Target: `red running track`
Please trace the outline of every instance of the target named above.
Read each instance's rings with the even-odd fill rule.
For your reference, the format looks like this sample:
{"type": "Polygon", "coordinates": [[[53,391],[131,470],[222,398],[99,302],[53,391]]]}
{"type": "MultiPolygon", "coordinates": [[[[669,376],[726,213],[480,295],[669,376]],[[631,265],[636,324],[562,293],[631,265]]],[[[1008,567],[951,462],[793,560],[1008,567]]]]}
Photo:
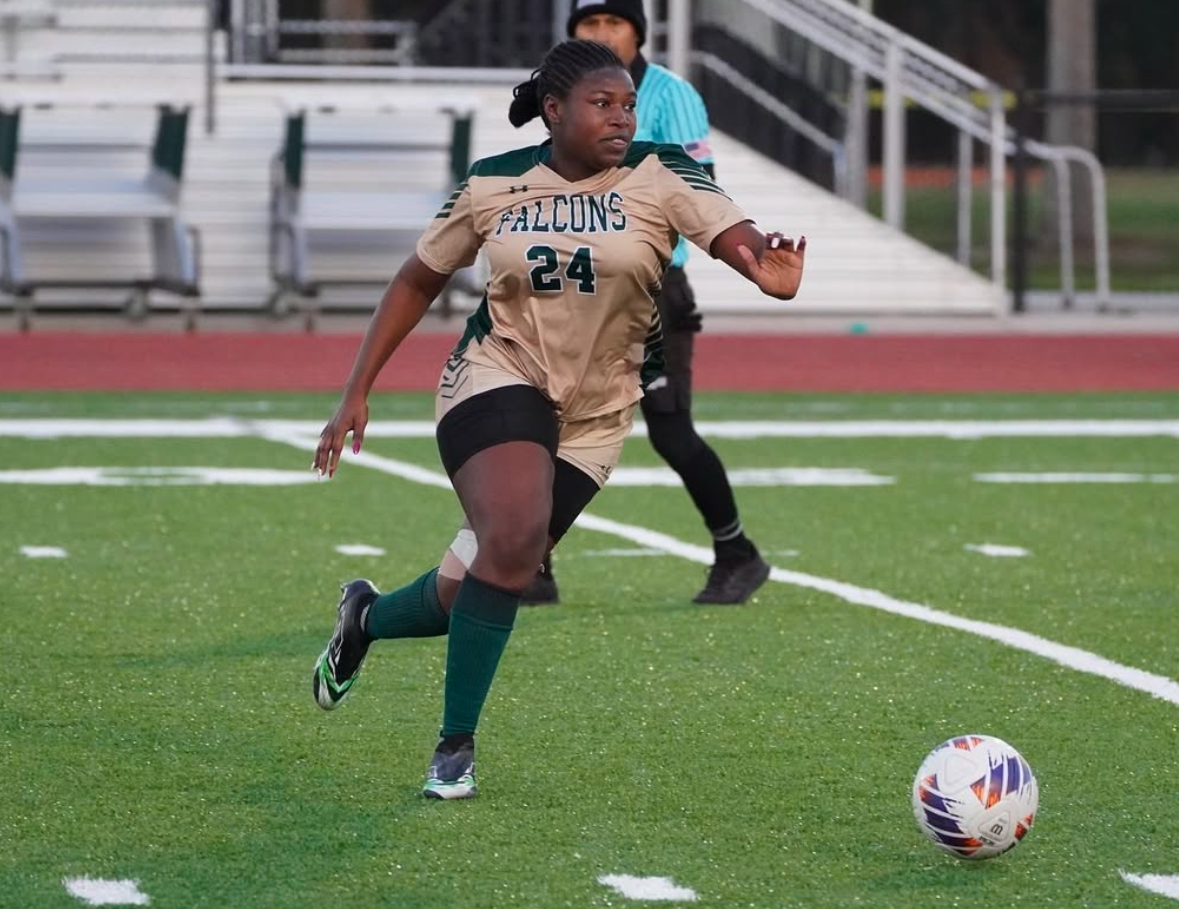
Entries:
{"type": "MultiPolygon", "coordinates": [[[[694,383],[699,390],[775,390],[829,392],[1057,392],[1179,389],[1179,335],[853,335],[709,335],[698,337],[694,383]]],[[[258,390],[338,391],[358,346],[359,336],[340,335],[212,333],[198,335],[58,333],[0,335],[0,390],[258,390]]],[[[411,336],[386,367],[377,384],[379,390],[432,390],[456,335],[425,333],[411,336]]]]}

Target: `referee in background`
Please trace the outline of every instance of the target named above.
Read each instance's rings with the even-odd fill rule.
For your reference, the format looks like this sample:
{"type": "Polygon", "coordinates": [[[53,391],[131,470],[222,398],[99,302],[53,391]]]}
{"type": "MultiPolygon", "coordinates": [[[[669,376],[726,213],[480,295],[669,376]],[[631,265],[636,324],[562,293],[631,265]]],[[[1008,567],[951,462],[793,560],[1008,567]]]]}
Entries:
{"type": "MultiPolygon", "coordinates": [[[[681,478],[711,534],[716,555],[706,583],[693,602],[704,604],[742,604],[768,579],[770,567],[744,533],[724,464],[697,432],[691,418],[691,372],[695,334],[701,330],[702,319],[683,268],[688,258],[688,243],[681,237],[663,278],[658,304],[664,332],[665,375],[648,385],[641,406],[653,447],[681,478]]],[[[709,121],[703,100],[691,84],[665,68],[646,60],[640,51],[648,30],[642,0],[576,0],[567,25],[568,37],[607,43],[628,67],[637,90],[637,129],[633,140],[680,145],[715,178],[712,153],[708,143],[709,121]]],[[[525,603],[558,603],[559,593],[548,559],[524,594],[525,603]]]]}

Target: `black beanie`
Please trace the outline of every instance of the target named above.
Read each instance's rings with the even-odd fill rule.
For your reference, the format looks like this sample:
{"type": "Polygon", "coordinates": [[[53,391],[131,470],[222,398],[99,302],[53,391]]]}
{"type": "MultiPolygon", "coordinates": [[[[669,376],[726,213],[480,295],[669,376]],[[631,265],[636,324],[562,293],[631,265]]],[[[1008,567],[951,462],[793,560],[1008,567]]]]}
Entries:
{"type": "Polygon", "coordinates": [[[578,23],[585,17],[601,14],[613,15],[629,20],[635,28],[639,47],[644,43],[647,29],[647,22],[644,10],[643,0],[606,0],[600,3],[593,0],[575,0],[567,25],[567,36],[573,38],[578,23]]]}

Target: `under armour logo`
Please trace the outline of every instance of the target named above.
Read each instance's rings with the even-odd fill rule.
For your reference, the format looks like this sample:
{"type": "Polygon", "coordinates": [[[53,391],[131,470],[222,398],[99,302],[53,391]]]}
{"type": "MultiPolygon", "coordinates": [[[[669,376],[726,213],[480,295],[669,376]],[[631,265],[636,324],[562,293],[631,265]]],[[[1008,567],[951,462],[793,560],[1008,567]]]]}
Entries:
{"type": "Polygon", "coordinates": [[[527,192],[530,186],[526,185],[514,185],[510,186],[509,190],[512,195],[519,192],[527,192]]]}

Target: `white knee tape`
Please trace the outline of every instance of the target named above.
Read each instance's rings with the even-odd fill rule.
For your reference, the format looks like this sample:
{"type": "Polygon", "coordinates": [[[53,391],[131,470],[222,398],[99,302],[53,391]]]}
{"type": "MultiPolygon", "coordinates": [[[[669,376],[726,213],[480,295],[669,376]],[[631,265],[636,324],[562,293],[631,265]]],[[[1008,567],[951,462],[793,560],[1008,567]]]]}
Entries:
{"type": "Polygon", "coordinates": [[[464,528],[459,530],[455,539],[445,554],[439,569],[439,575],[460,581],[473,562],[477,552],[477,543],[474,531],[464,528]]]}
{"type": "Polygon", "coordinates": [[[451,545],[450,549],[468,571],[476,556],[479,547],[473,530],[464,528],[459,530],[454,541],[451,545]]]}

